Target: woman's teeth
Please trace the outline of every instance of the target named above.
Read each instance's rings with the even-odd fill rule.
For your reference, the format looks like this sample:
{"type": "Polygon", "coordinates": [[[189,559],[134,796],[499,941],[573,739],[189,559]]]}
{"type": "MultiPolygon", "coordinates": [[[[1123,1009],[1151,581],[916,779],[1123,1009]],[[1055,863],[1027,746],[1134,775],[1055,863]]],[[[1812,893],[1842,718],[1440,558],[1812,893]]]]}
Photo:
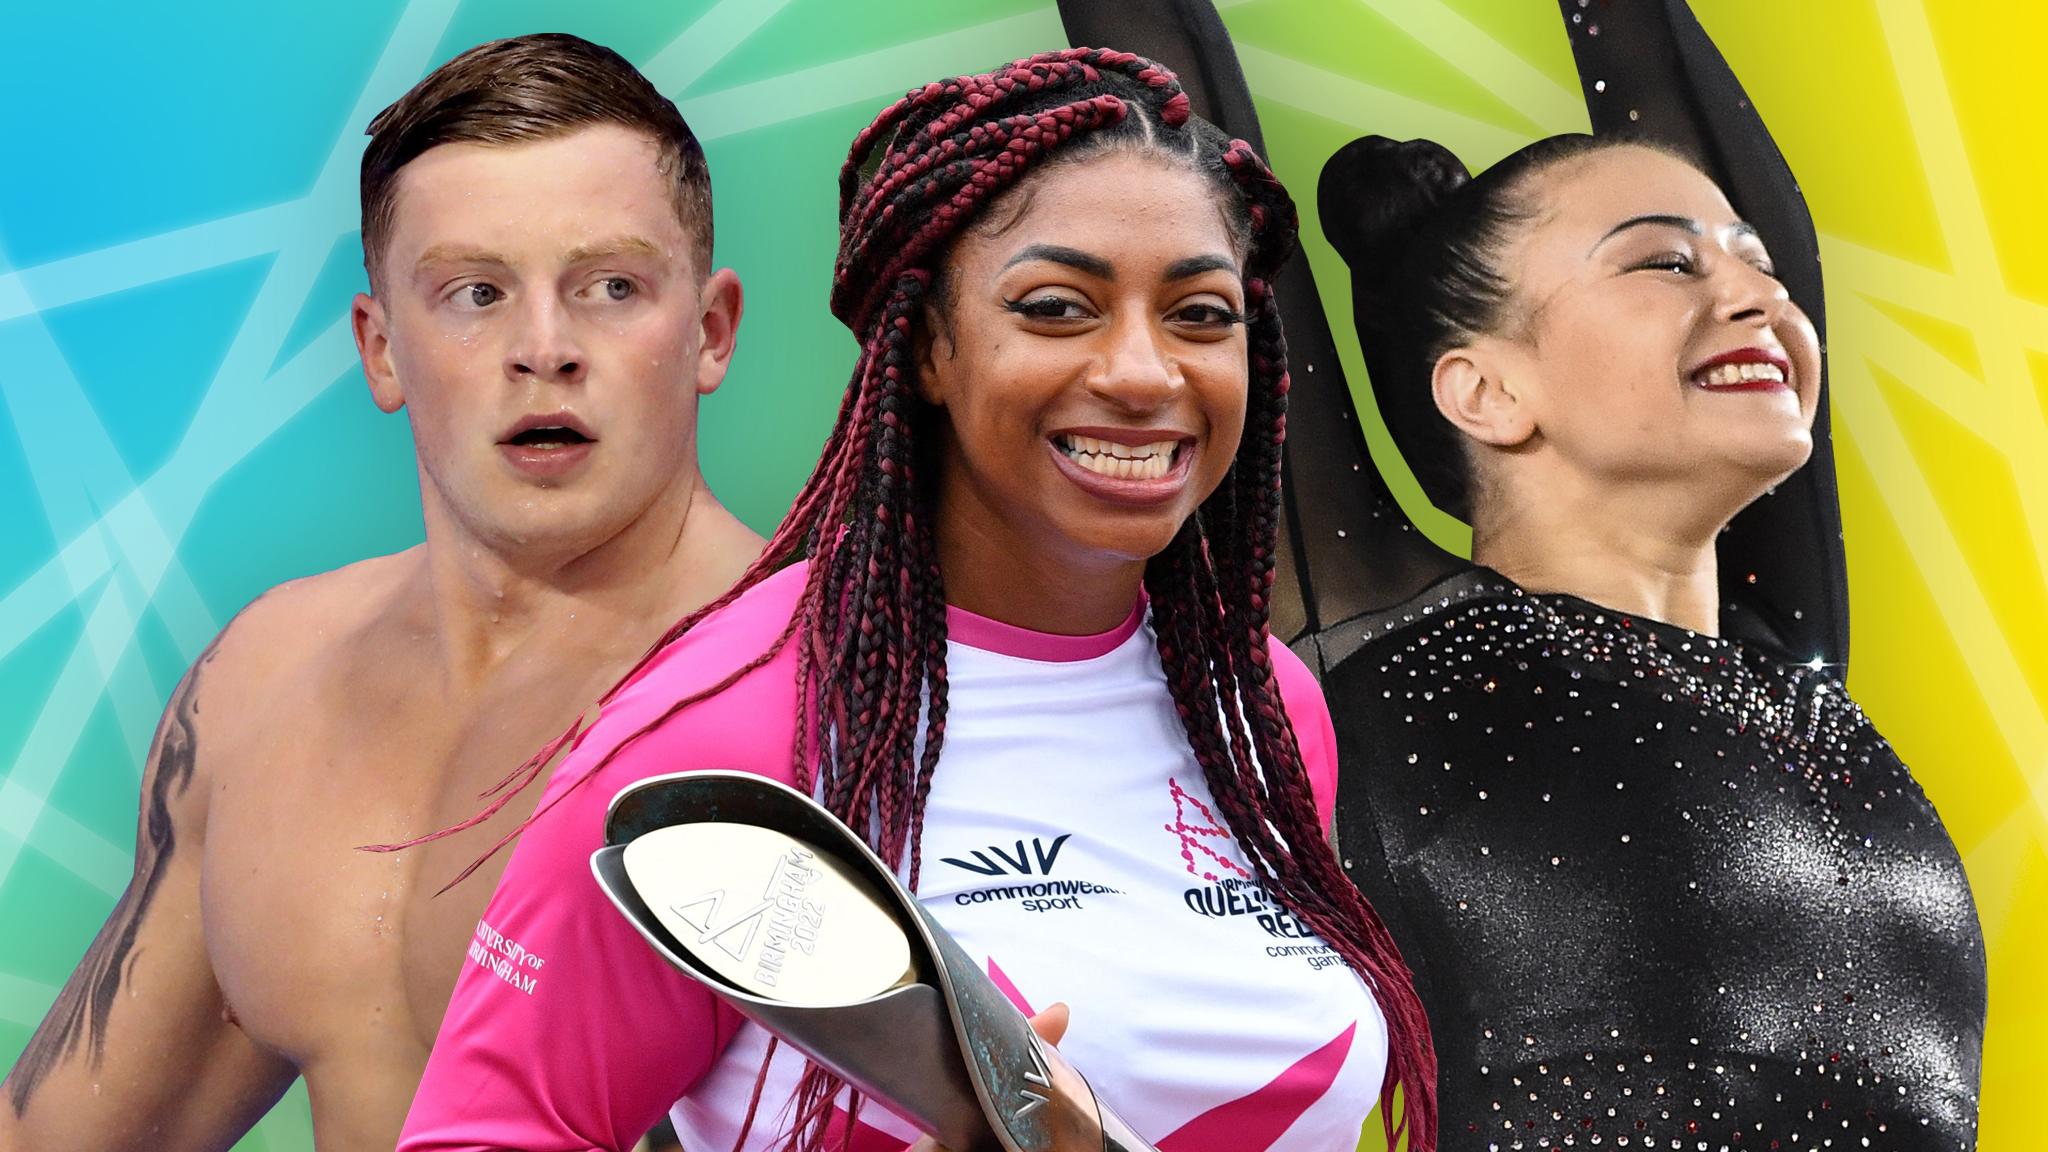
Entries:
{"type": "Polygon", "coordinates": [[[1168,440],[1133,446],[1077,435],[1064,435],[1056,438],[1056,444],[1068,457],[1087,470],[1112,478],[1136,480],[1160,479],[1172,468],[1178,441],[1168,440]]]}
{"type": "Polygon", "coordinates": [[[1702,387],[1722,387],[1759,380],[1783,383],[1785,379],[1784,372],[1775,364],[1764,362],[1742,362],[1717,365],[1698,374],[1696,378],[1702,387]]]}

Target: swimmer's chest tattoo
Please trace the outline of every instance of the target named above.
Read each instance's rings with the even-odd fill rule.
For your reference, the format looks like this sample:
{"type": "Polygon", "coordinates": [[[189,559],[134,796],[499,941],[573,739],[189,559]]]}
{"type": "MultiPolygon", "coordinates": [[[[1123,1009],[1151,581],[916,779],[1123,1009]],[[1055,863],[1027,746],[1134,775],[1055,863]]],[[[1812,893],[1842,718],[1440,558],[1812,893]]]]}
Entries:
{"type": "Polygon", "coordinates": [[[138,845],[139,856],[130,884],[20,1057],[10,1077],[9,1093],[16,1116],[22,1115],[39,1085],[56,1066],[82,1053],[95,1070],[103,1062],[110,1014],[123,980],[131,974],[138,934],[177,846],[171,807],[173,799],[186,791],[193,779],[197,757],[197,684],[221,641],[216,637],[177,688],[165,712],[149,771],[152,775],[138,845]]]}

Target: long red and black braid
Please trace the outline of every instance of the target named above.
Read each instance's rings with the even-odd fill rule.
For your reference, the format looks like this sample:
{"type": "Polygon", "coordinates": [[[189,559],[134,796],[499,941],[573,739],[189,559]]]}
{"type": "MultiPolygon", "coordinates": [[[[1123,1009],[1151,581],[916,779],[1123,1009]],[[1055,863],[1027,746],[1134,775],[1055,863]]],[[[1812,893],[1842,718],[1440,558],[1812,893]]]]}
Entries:
{"type": "Polygon", "coordinates": [[[1320,823],[1296,739],[1284,709],[1270,654],[1269,614],[1279,536],[1281,467],[1289,383],[1286,343],[1270,281],[1292,250],[1295,222],[1293,202],[1246,143],[1232,140],[1222,162],[1245,196],[1253,223],[1254,249],[1247,267],[1249,381],[1245,430],[1232,470],[1168,549],[1150,563],[1146,579],[1162,663],[1175,704],[1213,797],[1263,887],[1342,955],[1367,981],[1389,1025],[1389,1069],[1381,1090],[1381,1113],[1390,1147],[1405,1129],[1411,1151],[1436,1148],[1436,1063],[1426,1016],[1407,967],[1385,925],[1343,871],[1320,823]],[[1398,1084],[1403,1096],[1399,1122],[1393,1094],[1398,1084]]]}
{"type": "MultiPolygon", "coordinates": [[[[841,241],[831,297],[832,310],[860,339],[861,353],[822,457],[761,556],[726,594],[676,624],[640,663],[780,568],[808,558],[807,584],[792,620],[766,651],[710,689],[683,699],[581,771],[576,786],[596,775],[637,737],[799,644],[795,780],[870,841],[883,859],[918,883],[922,814],[945,737],[947,706],[945,601],[932,523],[932,487],[920,471],[938,414],[917,396],[915,339],[948,247],[996,198],[1047,163],[1123,146],[1158,154],[1214,176],[1222,196],[1239,201],[1248,234],[1249,396],[1245,435],[1227,479],[1145,573],[1162,665],[1195,757],[1259,884],[1333,946],[1369,983],[1390,1027],[1390,1065],[1380,1098],[1390,1141],[1404,1126],[1414,1152],[1436,1147],[1435,1064],[1424,1014],[1391,936],[1342,872],[1321,826],[1268,654],[1268,609],[1279,520],[1280,453],[1288,387],[1285,344],[1268,280],[1294,246],[1295,212],[1287,194],[1250,147],[1189,116],[1189,102],[1171,71],[1130,53],[1079,48],[1036,55],[989,73],[926,84],[892,105],[856,138],[840,176],[841,241]],[[1391,1104],[1397,1083],[1406,1103],[1399,1127],[1391,1104]]],[[[786,1148],[826,1149],[839,1081],[812,1065],[794,1103],[786,1148]]],[[[500,783],[493,806],[451,832],[486,819],[572,742],[572,728],[500,783]]]]}

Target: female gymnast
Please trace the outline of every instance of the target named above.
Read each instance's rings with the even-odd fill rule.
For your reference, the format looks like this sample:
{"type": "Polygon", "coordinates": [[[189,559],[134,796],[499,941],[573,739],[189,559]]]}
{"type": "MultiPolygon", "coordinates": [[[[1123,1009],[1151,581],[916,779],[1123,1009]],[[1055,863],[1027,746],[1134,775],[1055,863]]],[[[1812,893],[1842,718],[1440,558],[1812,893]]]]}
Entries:
{"type": "Polygon", "coordinates": [[[1819,389],[1818,338],[1776,277],[1765,244],[1690,161],[1660,149],[1582,136],[1534,144],[1470,181],[1440,147],[1368,138],[1333,158],[1323,191],[1359,280],[1372,282],[1379,403],[1436,501],[1471,520],[1474,564],[1399,607],[1352,622],[1361,646],[1326,679],[1343,708],[1339,752],[1366,768],[1345,791],[1344,854],[1416,968],[1442,1054],[1440,1089],[1453,1140],[1503,1148],[1571,1135],[1772,1146],[1970,1147],[1985,993],[1982,942],[1963,868],[1931,804],[1825,663],[1727,633],[1719,600],[1716,543],[1730,519],[1805,462],[1819,389]]]}
{"type": "MultiPolygon", "coordinates": [[[[1780,576],[1745,562],[1774,541],[1789,555],[1825,555],[1834,540],[1798,544],[1800,504],[1779,507],[1777,529],[1730,542],[1730,524],[1809,464],[1823,383],[1819,338],[1776,263],[1812,273],[1811,231],[1782,227],[1797,189],[1779,182],[1773,236],[1743,217],[1703,166],[1713,151],[1626,131],[1541,140],[1472,178],[1449,152],[1426,141],[1357,140],[1328,162],[1319,196],[1325,230],[1353,269],[1356,313],[1381,413],[1432,502],[1473,526],[1472,563],[1400,604],[1348,622],[1347,657],[1327,672],[1343,753],[1355,767],[1344,794],[1343,853],[1416,969],[1438,1043],[1447,1147],[1534,1148],[1601,1137],[1617,1146],[1941,1149],[1973,1147],[1985,998],[1984,945],[1954,845],[1913,777],[1847,694],[1822,642],[1791,649],[1787,639],[1831,622],[1828,601],[1777,588],[1778,605],[1726,596],[1780,576]]],[[[1699,72],[1715,57],[1694,23],[1660,23],[1637,12],[1593,15],[1607,38],[1663,31],[1699,72]]],[[[1745,100],[1706,101],[1708,111],[1761,134],[1745,100]]],[[[1831,569],[1818,563],[1788,580],[1820,587],[1831,569]]],[[[1748,162],[1783,171],[1765,137],[1748,162]]],[[[1617,77],[1594,77],[1587,90],[1599,102],[1617,77]]]]}
{"type": "Polygon", "coordinates": [[[557,766],[481,923],[406,1127],[402,1148],[625,1148],[670,1106],[686,1148],[903,1148],[916,1130],[849,1094],[665,964],[609,905],[588,872],[608,800],[633,780],[692,767],[749,769],[810,791],[871,841],[971,956],[1026,1010],[1072,1006],[1062,1051],[1146,1138],[1172,1150],[1349,1149],[1375,1104],[1416,1150],[1434,1147],[1433,1068],[1423,1013],[1396,950],[1327,843],[1336,776],[1327,714],[1308,670],[1268,634],[1288,374],[1270,275],[1293,248],[1292,204],[1253,150],[1194,117],[1173,73],[1127,53],[1073,48],[911,91],[858,137],[841,175],[842,235],[831,303],[862,351],[824,455],[762,558],[730,594],[678,628],[609,698],[557,766]]]}

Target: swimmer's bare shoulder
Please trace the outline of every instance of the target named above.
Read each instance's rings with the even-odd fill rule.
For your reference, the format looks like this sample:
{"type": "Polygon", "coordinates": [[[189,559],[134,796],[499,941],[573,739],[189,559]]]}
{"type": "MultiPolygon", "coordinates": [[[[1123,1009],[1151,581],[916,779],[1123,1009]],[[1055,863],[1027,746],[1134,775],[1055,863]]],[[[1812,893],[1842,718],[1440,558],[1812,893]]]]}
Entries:
{"type": "Polygon", "coordinates": [[[402,553],[280,586],[246,607],[195,661],[172,694],[151,745],[141,784],[134,867],[130,883],[8,1076],[0,1100],[0,1148],[143,1147],[158,1149],[227,1148],[266,1112],[298,1075],[294,1063],[238,1028],[216,975],[200,888],[215,847],[206,841],[217,797],[225,790],[246,789],[262,765],[251,755],[291,721],[289,703],[311,671],[332,661],[361,625],[377,590],[395,587],[410,559],[402,553]]]}

